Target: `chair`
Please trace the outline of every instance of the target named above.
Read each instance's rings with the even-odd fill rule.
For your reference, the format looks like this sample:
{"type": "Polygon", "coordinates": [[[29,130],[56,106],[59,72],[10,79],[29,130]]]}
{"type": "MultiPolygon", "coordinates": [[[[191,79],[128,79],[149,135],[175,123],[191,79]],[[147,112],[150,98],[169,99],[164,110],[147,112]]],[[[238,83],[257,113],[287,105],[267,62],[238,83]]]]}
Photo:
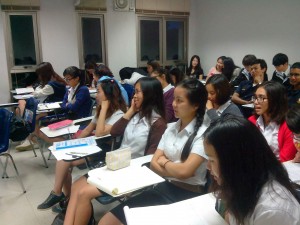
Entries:
{"type": "Polygon", "coordinates": [[[3,167],[4,171],[3,172],[2,178],[6,177],[7,179],[8,177],[6,171],[8,160],[9,159],[10,159],[13,165],[16,172],[17,177],[20,184],[24,194],[26,191],[22,181],[20,177],[16,166],[12,156],[10,155],[9,150],[9,142],[10,126],[10,122],[13,115],[13,113],[5,109],[0,109],[0,134],[1,132],[0,139],[0,157],[4,156],[6,159],[5,163],[3,167]]]}
{"type": "MultiPolygon", "coordinates": [[[[30,98],[26,100],[26,104],[23,116],[24,119],[29,122],[30,126],[30,132],[33,136],[34,129],[35,131],[36,121],[36,113],[39,101],[37,99],[33,98],[30,98]]],[[[38,143],[40,152],[41,154],[46,168],[48,168],[48,167],[43,151],[43,147],[42,149],[40,143],[38,143]]],[[[31,140],[29,138],[29,141],[31,145],[35,157],[37,157],[37,155],[35,151],[34,146],[31,140]]],[[[38,139],[38,138],[35,134],[34,136],[38,139]]]]}

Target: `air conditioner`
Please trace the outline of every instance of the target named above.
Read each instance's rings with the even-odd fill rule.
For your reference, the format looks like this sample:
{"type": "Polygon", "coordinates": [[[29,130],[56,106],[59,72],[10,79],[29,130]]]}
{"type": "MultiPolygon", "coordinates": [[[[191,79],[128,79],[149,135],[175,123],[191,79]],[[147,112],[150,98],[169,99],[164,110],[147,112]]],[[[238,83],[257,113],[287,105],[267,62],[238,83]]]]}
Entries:
{"type": "Polygon", "coordinates": [[[114,4],[113,6],[115,11],[135,11],[135,0],[114,0],[114,4]]]}

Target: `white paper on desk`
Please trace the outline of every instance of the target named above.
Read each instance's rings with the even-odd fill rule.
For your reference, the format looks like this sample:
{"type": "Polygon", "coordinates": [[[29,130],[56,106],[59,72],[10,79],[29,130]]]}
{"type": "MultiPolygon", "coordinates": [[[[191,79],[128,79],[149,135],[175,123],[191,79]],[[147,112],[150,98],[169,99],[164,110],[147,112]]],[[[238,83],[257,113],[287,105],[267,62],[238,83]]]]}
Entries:
{"type": "Polygon", "coordinates": [[[59,102],[56,102],[52,103],[44,103],[38,104],[38,110],[45,110],[54,109],[61,108],[59,102]]]}
{"type": "Polygon", "coordinates": [[[12,97],[18,100],[31,98],[29,97],[35,97],[31,94],[26,94],[28,95],[15,95],[12,97]]]}
{"type": "Polygon", "coordinates": [[[250,108],[254,108],[254,104],[252,103],[248,104],[241,105],[244,107],[250,108]]]}
{"type": "MultiPolygon", "coordinates": [[[[72,155],[65,154],[68,153],[74,152],[79,153],[87,153],[86,155],[76,154],[79,156],[86,156],[91,155],[93,154],[102,151],[100,150],[102,149],[97,146],[90,146],[86,147],[82,147],[70,148],[64,150],[54,151],[52,147],[51,149],[52,153],[58,161],[59,160],[73,160],[77,158],[73,158],[72,155]]],[[[75,153],[74,155],[76,155],[75,153]]]]}
{"type": "Polygon", "coordinates": [[[67,127],[56,130],[51,130],[47,127],[44,127],[40,129],[45,135],[51,138],[53,137],[57,137],[62,136],[68,134],[73,134],[77,132],[80,126],[81,125],[73,125],[68,127],[67,127]]]}
{"type": "Polygon", "coordinates": [[[16,88],[16,94],[19,94],[17,95],[21,94],[30,93],[34,92],[34,89],[31,87],[27,88],[16,88]]]}
{"type": "Polygon", "coordinates": [[[175,203],[167,205],[152,206],[146,207],[129,208],[126,206],[124,207],[124,211],[126,219],[128,225],[141,225],[139,224],[150,225],[154,224],[157,225],[163,225],[167,224],[178,225],[228,225],[222,217],[216,212],[215,208],[215,204],[216,198],[211,194],[207,194],[175,203]]]}
{"type": "Polygon", "coordinates": [[[75,148],[83,147],[96,146],[97,144],[94,137],[92,136],[90,137],[82,138],[66,140],[65,141],[55,142],[53,144],[53,150],[55,151],[59,151],[72,148],[72,149],[75,148]]]}
{"type": "Polygon", "coordinates": [[[300,163],[294,163],[290,161],[286,161],[288,162],[284,162],[283,164],[287,171],[289,176],[290,180],[294,182],[300,182],[300,163]]]}
{"type": "Polygon", "coordinates": [[[91,174],[89,171],[89,177],[87,182],[95,186],[101,190],[115,197],[120,196],[145,187],[165,181],[164,179],[152,171],[148,168],[144,166],[143,167],[137,166],[130,166],[128,167],[114,171],[107,169],[107,167],[99,168],[96,173],[92,172],[91,174]]]}

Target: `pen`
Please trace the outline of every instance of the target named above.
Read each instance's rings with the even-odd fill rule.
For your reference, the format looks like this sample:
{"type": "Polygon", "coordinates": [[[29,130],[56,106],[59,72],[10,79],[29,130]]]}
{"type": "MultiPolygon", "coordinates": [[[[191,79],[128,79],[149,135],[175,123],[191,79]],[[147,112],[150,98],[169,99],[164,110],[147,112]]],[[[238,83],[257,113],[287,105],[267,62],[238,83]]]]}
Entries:
{"type": "MultiPolygon", "coordinates": [[[[79,152],[69,152],[69,154],[74,154],[83,155],[87,155],[89,153],[79,152]]],[[[66,154],[67,154],[67,153],[66,152],[66,154]]]]}

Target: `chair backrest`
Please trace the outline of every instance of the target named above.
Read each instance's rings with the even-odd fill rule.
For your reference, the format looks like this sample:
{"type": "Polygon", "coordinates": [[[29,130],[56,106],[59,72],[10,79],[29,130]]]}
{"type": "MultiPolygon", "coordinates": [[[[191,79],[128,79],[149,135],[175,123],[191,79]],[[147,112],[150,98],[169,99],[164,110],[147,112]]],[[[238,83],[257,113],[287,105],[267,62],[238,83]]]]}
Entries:
{"type": "Polygon", "coordinates": [[[89,116],[92,116],[94,106],[96,106],[96,100],[95,100],[91,98],[91,103],[89,116]]]}
{"type": "Polygon", "coordinates": [[[30,98],[26,100],[26,104],[24,112],[23,117],[27,122],[29,122],[31,129],[31,134],[34,131],[36,123],[36,113],[39,101],[37,99],[33,98],[30,98]]]}
{"type": "Polygon", "coordinates": [[[0,109],[0,146],[0,153],[7,151],[7,150],[9,146],[10,125],[11,120],[13,113],[5,109],[0,109]]]}

